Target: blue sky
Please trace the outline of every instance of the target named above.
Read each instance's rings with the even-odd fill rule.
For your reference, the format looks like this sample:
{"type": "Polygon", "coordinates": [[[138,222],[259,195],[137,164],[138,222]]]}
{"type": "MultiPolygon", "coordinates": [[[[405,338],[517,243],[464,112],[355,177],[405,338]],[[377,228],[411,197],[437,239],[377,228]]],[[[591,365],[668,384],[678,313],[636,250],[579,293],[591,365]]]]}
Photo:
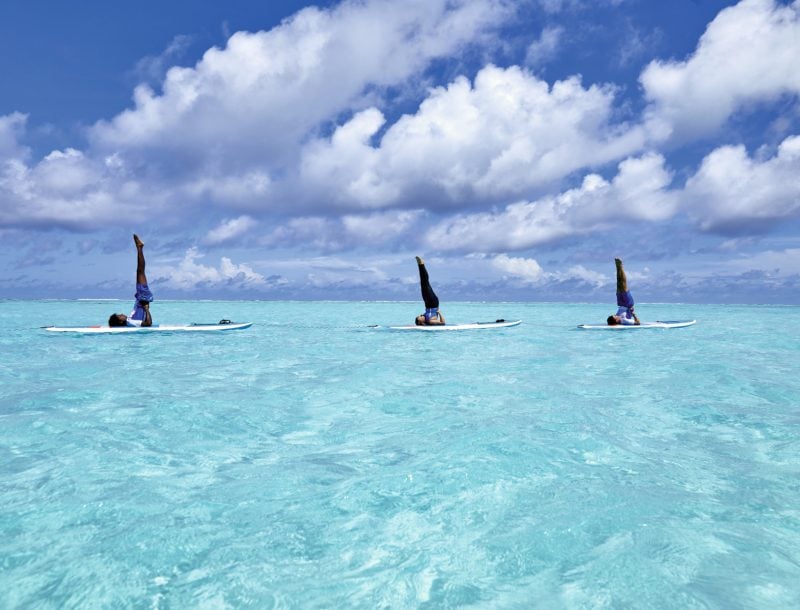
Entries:
{"type": "Polygon", "coordinates": [[[423,255],[440,299],[613,301],[613,257],[623,256],[638,301],[799,303],[800,289],[800,0],[678,0],[662,3],[639,0],[363,0],[357,2],[115,3],[34,3],[11,0],[0,5],[0,77],[0,297],[127,297],[131,293],[135,254],[129,234],[137,232],[145,239],[150,283],[158,298],[308,298],[417,299],[415,255],[423,255]]]}

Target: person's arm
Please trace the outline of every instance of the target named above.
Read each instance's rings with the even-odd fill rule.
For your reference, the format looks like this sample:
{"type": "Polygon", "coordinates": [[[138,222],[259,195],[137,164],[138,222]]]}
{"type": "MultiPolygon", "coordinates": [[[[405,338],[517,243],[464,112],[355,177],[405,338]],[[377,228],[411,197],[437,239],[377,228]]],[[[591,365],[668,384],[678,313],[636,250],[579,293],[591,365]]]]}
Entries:
{"type": "Polygon", "coordinates": [[[640,325],[640,321],[635,312],[631,312],[633,316],[635,323],[634,321],[634,325],[640,325]]]}
{"type": "Polygon", "coordinates": [[[141,301],[140,304],[143,308],[145,312],[145,316],[142,322],[141,327],[148,327],[152,326],[152,321],[151,314],[149,310],[149,303],[145,301],[141,301]]]}
{"type": "Polygon", "coordinates": [[[445,320],[441,312],[438,312],[436,319],[432,318],[428,323],[430,325],[445,325],[445,320]]]}

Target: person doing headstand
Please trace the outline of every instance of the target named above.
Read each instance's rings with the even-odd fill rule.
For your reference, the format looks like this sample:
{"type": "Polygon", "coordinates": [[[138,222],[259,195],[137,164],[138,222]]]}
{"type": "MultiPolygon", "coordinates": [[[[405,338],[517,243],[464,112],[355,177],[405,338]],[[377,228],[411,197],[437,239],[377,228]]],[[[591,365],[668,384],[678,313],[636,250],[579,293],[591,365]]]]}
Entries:
{"type": "Polygon", "coordinates": [[[618,309],[616,314],[612,315],[607,318],[607,324],[611,326],[620,324],[623,325],[639,325],[640,321],[634,312],[634,301],[630,292],[627,287],[627,280],[621,259],[615,258],[617,285],[616,292],[618,309]]]}
{"type": "Polygon", "coordinates": [[[443,316],[439,311],[439,301],[430,284],[428,274],[423,259],[417,256],[416,259],[420,277],[421,294],[426,308],[425,313],[416,317],[415,324],[419,326],[424,325],[445,325],[445,320],[443,316]]]}
{"type": "Polygon", "coordinates": [[[118,313],[112,314],[108,320],[109,326],[114,327],[135,326],[148,327],[152,326],[152,320],[149,308],[150,302],[152,302],[154,297],[148,286],[145,271],[145,260],[143,252],[144,245],[138,235],[134,234],[133,239],[137,249],[136,291],[134,309],[129,315],[118,313]]]}

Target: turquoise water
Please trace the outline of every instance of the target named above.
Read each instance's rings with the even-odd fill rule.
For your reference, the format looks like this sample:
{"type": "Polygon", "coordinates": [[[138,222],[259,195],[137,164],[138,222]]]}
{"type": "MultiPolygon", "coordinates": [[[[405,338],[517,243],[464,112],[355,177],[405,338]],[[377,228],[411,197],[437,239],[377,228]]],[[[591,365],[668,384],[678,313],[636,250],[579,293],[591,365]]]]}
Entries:
{"type": "Polygon", "coordinates": [[[408,333],[368,330],[366,324],[407,323],[420,311],[414,303],[155,302],[156,323],[253,321],[252,329],[230,333],[96,336],[51,335],[38,326],[98,324],[130,302],[0,301],[0,608],[798,608],[800,598],[800,308],[675,305],[638,305],[642,320],[698,318],[698,325],[685,329],[603,333],[575,330],[574,324],[603,320],[614,307],[601,305],[443,303],[448,322],[522,318],[524,325],[504,330],[457,333],[408,333]]]}

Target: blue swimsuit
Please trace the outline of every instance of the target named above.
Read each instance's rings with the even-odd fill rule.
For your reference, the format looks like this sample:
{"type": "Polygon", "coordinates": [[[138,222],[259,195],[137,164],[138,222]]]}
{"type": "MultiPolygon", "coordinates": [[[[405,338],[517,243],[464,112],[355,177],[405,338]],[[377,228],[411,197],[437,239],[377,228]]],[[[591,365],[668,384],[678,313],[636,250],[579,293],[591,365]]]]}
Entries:
{"type": "Polygon", "coordinates": [[[149,303],[153,301],[154,297],[147,284],[140,284],[136,283],[136,289],[134,309],[128,317],[129,325],[136,326],[140,326],[142,321],[146,318],[146,312],[140,303],[144,301],[149,303]]]}
{"type": "Polygon", "coordinates": [[[616,315],[623,317],[626,323],[629,319],[633,323],[634,300],[629,290],[625,292],[617,292],[617,300],[618,310],[616,315]]]}

